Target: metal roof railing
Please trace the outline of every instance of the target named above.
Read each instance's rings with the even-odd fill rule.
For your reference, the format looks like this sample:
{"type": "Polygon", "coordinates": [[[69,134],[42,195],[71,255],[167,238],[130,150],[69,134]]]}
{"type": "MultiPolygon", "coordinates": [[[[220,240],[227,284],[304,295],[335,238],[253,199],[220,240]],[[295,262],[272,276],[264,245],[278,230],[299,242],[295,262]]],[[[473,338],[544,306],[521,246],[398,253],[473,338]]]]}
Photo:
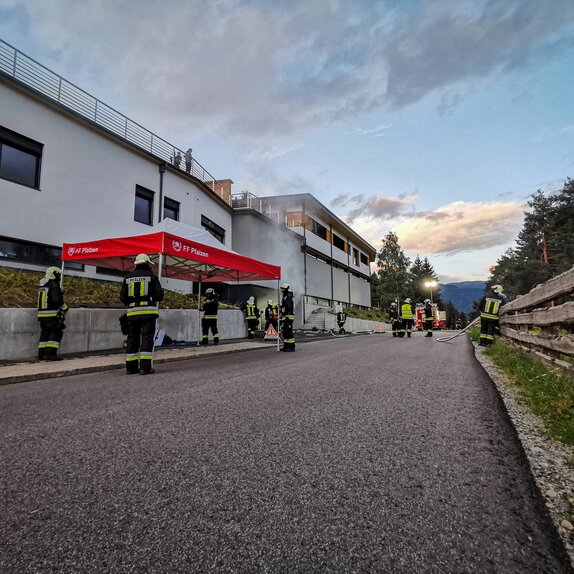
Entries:
{"type": "Polygon", "coordinates": [[[232,194],[232,199],[231,206],[235,209],[252,209],[261,213],[281,224],[286,226],[284,221],[281,221],[280,212],[269,203],[263,199],[249,192],[245,191],[240,193],[232,194]]]}
{"type": "Polygon", "coordinates": [[[76,86],[24,54],[9,44],[0,39],[0,75],[8,76],[19,83],[68,109],[118,137],[168,163],[174,167],[200,180],[229,205],[231,205],[231,198],[229,186],[217,181],[203,166],[192,157],[186,157],[186,153],[76,86]]]}

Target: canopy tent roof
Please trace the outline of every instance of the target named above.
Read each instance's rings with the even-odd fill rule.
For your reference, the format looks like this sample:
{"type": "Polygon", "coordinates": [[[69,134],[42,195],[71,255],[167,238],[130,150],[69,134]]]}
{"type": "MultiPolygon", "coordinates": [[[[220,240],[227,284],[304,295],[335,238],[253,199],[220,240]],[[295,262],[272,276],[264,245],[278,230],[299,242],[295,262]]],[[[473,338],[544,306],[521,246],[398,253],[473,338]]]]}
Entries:
{"type": "Polygon", "coordinates": [[[120,270],[131,270],[134,265],[134,256],[140,253],[147,253],[157,265],[159,255],[164,255],[161,270],[162,276],[176,279],[207,282],[281,279],[281,267],[240,255],[223,245],[208,232],[170,219],[164,219],[161,223],[151,228],[148,233],[130,236],[75,243],[64,243],[62,253],[62,261],[76,261],[86,264],[120,270]]]}

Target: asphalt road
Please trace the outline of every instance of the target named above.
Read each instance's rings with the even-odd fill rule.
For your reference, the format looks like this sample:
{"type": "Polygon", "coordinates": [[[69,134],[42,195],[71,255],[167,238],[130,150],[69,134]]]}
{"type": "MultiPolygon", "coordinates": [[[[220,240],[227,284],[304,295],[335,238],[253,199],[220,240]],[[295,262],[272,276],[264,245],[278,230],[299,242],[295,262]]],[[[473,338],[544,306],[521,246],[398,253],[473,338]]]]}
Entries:
{"type": "Polygon", "coordinates": [[[127,376],[113,371],[0,387],[2,511],[0,517],[0,572],[475,572],[570,572],[567,560],[531,478],[521,450],[492,385],[476,361],[469,341],[459,338],[447,345],[416,335],[410,340],[375,335],[302,344],[294,355],[265,350],[159,365],[155,377],[127,376]]]}

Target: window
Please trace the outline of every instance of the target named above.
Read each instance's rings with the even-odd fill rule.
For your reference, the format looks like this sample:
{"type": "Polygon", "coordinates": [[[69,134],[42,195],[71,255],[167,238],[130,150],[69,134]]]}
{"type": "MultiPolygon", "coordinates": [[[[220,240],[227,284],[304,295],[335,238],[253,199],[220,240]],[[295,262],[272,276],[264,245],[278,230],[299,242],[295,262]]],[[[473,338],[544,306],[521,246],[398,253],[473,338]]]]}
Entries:
{"type": "Polygon", "coordinates": [[[0,260],[13,261],[44,266],[60,266],[61,260],[61,248],[51,246],[7,237],[0,237],[0,260]]]}
{"type": "Polygon", "coordinates": [[[360,258],[361,264],[363,264],[367,266],[369,265],[369,261],[368,256],[362,253],[360,253],[360,258]]]}
{"type": "Polygon", "coordinates": [[[121,270],[96,266],[96,273],[99,274],[112,276],[119,277],[123,277],[128,273],[122,270],[121,270]]]}
{"type": "Polygon", "coordinates": [[[286,227],[301,227],[303,224],[303,216],[302,212],[289,212],[285,214],[286,220],[286,227]]]}
{"type": "Polygon", "coordinates": [[[153,225],[153,206],[154,192],[140,186],[136,186],[134,220],[147,225],[153,225]]]}
{"type": "Polygon", "coordinates": [[[203,215],[201,217],[201,226],[205,229],[219,241],[224,244],[225,240],[225,230],[221,227],[203,215]]]}
{"type": "Polygon", "coordinates": [[[357,249],[353,248],[352,253],[353,251],[353,263],[355,266],[359,266],[359,253],[357,249]]]}
{"type": "Polygon", "coordinates": [[[311,220],[312,224],[311,231],[315,234],[323,239],[327,240],[327,231],[326,227],[325,227],[316,221],[312,219],[311,220]]]}
{"type": "Polygon", "coordinates": [[[1,126],[0,127],[0,178],[32,188],[39,189],[40,173],[40,168],[43,145],[37,142],[1,126]]]}
{"type": "Polygon", "coordinates": [[[341,238],[335,234],[333,234],[333,245],[339,249],[343,251],[345,251],[345,241],[341,238]]]}
{"type": "Polygon", "coordinates": [[[163,218],[169,218],[179,222],[180,203],[166,197],[164,200],[164,207],[163,218]]]}
{"type": "Polygon", "coordinates": [[[81,263],[73,261],[67,261],[64,263],[64,267],[66,270],[83,271],[85,270],[85,265],[81,263]]]}

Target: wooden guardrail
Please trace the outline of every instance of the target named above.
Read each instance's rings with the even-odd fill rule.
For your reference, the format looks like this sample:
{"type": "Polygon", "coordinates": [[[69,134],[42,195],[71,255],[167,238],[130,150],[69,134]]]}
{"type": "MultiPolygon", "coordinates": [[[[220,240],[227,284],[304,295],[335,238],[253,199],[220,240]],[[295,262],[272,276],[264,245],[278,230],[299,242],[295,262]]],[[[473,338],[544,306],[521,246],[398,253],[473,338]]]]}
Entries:
{"type": "Polygon", "coordinates": [[[502,335],[540,355],[569,369],[574,371],[574,365],[562,360],[565,357],[574,358],[574,267],[568,271],[534,288],[528,293],[515,299],[501,308],[500,330],[502,335]]]}

